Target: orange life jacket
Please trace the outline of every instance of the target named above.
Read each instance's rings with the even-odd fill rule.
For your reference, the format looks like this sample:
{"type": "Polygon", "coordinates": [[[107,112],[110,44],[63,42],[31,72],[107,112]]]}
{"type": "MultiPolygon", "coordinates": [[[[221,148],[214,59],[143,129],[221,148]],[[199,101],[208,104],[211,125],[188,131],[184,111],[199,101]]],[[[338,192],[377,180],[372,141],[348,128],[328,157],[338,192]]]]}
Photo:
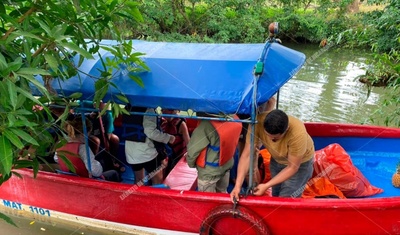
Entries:
{"type": "Polygon", "coordinates": [[[183,135],[179,133],[179,129],[182,122],[185,122],[185,119],[176,117],[170,120],[164,118],[162,119],[161,128],[163,132],[175,136],[175,140],[172,144],[168,144],[172,149],[175,156],[173,157],[178,157],[183,156],[183,154],[187,152],[186,145],[186,144],[183,138],[183,135]]]}
{"type": "Polygon", "coordinates": [[[82,159],[80,158],[79,153],[79,146],[83,143],[75,142],[70,142],[65,145],[57,150],[58,156],[58,163],[62,171],[68,172],[70,171],[63,159],[59,157],[62,154],[71,162],[75,169],[77,175],[81,176],[82,177],[89,177],[89,175],[85,165],[82,159]]]}
{"type": "MultiPolygon", "coordinates": [[[[220,144],[219,146],[213,146],[209,145],[201,151],[196,161],[196,165],[201,167],[205,167],[205,165],[208,165],[216,167],[221,166],[228,162],[229,160],[233,158],[235,151],[237,147],[239,138],[242,128],[242,124],[238,122],[214,121],[210,121],[210,122],[216,130],[219,136],[220,144]],[[209,149],[213,151],[219,151],[219,163],[207,162],[207,152],[209,149]]],[[[238,119],[236,115],[234,119],[238,119]]]]}

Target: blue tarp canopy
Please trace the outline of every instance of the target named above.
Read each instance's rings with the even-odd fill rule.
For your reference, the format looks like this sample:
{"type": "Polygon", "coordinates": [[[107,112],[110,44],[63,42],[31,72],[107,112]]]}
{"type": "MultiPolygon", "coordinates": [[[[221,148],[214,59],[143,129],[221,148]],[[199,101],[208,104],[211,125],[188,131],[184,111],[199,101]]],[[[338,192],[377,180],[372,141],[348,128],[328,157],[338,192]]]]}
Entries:
{"type": "MultiPolygon", "coordinates": [[[[254,77],[253,70],[258,60],[265,63],[263,72],[257,81],[257,104],[264,103],[280,89],[290,78],[296,74],[305,61],[305,55],[274,42],[268,42],[264,44],[217,44],[195,43],[149,42],[147,41],[133,40],[133,46],[136,51],[146,54],[141,57],[151,70],[136,74],[143,80],[144,88],[140,87],[128,77],[125,70],[115,71],[115,76],[112,80],[127,97],[133,106],[152,107],[159,107],[171,109],[199,111],[213,113],[250,113],[251,109],[254,77]]],[[[98,56],[93,59],[84,61],[79,68],[82,73],[65,81],[54,80],[52,85],[59,93],[67,96],[76,92],[81,92],[84,99],[93,99],[95,77],[100,75],[99,69],[104,69],[98,56]]],[[[104,99],[106,101],[120,92],[112,86],[104,99]]],[[[104,58],[114,56],[105,50],[100,50],[100,55],[104,58]]],[[[106,45],[115,45],[116,41],[101,41],[106,45]]]]}

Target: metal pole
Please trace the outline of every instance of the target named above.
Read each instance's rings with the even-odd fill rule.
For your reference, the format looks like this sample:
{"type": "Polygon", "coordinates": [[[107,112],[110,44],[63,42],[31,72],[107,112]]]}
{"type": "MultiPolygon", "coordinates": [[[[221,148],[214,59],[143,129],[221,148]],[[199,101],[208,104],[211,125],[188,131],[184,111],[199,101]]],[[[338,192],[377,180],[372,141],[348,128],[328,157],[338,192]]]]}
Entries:
{"type": "Polygon", "coordinates": [[[81,115],[83,127],[84,136],[85,142],[85,146],[87,158],[87,162],[89,177],[92,177],[92,172],[90,154],[89,140],[87,139],[89,138],[87,130],[86,122],[86,118],[83,110],[83,102],[81,101],[80,103],[82,108],[81,115]]]}

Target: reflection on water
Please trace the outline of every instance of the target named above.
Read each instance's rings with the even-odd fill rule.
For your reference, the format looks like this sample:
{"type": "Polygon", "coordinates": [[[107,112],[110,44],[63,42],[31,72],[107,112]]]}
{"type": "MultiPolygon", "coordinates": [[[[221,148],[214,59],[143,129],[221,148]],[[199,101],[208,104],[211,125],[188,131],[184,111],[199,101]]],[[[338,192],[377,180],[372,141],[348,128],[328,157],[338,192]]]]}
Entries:
{"type": "Polygon", "coordinates": [[[302,121],[321,122],[358,123],[370,123],[369,119],[370,115],[378,106],[382,101],[381,95],[383,92],[383,88],[375,88],[367,99],[367,87],[358,81],[357,77],[364,74],[367,66],[367,59],[372,57],[369,51],[351,50],[332,48],[325,50],[321,50],[317,45],[299,45],[285,44],[289,47],[301,51],[306,54],[308,59],[305,65],[294,78],[290,81],[281,89],[279,107],[290,114],[299,117],[302,121]]]}

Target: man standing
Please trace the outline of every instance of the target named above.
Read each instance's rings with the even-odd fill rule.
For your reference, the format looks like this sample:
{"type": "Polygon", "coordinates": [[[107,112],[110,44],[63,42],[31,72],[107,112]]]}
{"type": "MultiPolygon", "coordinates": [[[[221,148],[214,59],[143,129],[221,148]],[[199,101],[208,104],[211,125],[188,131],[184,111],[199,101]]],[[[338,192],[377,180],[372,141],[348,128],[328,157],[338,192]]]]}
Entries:
{"type": "Polygon", "coordinates": [[[192,168],[196,167],[198,171],[198,191],[207,192],[219,192],[226,193],[229,182],[229,172],[234,163],[233,157],[236,150],[242,126],[241,123],[234,122],[202,120],[199,125],[194,131],[189,142],[188,147],[187,164],[192,168]]]}

